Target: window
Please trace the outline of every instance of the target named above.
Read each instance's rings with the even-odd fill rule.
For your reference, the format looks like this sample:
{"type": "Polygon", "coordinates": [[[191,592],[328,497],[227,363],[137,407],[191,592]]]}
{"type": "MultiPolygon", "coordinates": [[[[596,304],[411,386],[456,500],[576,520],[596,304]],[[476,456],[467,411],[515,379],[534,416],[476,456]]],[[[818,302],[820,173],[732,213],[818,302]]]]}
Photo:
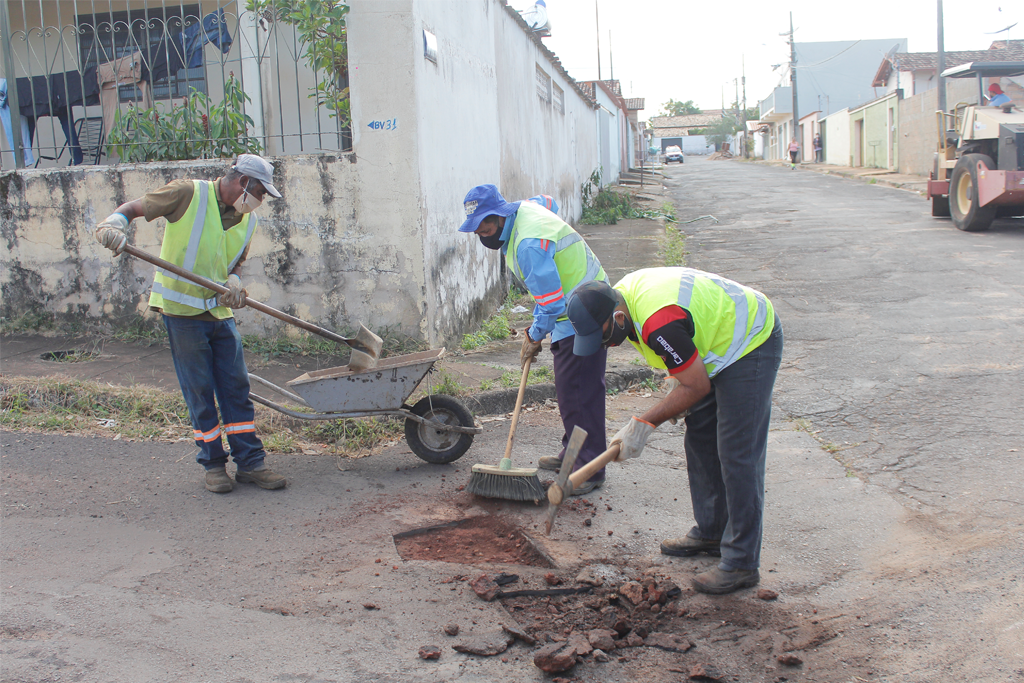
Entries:
{"type": "Polygon", "coordinates": [[[554,108],[558,113],[563,114],[565,113],[564,102],[564,92],[558,85],[553,85],[553,102],[554,108]]]}
{"type": "MultiPolygon", "coordinates": [[[[149,7],[127,11],[102,12],[77,16],[80,61],[83,70],[137,52],[142,52],[147,65],[152,65],[161,57],[166,58],[169,50],[174,50],[173,43],[165,42],[180,36],[184,27],[193,25],[202,19],[200,4],[179,5],[167,7],[149,7]]],[[[154,100],[186,96],[192,87],[203,93],[207,92],[204,67],[191,69],[183,68],[152,84],[151,91],[154,100]]],[[[136,101],[141,97],[134,85],[124,85],[119,88],[120,102],[136,101]]]]}
{"type": "Polygon", "coordinates": [[[538,64],[536,68],[537,89],[540,100],[546,103],[551,103],[552,99],[552,85],[550,77],[538,64]]]}

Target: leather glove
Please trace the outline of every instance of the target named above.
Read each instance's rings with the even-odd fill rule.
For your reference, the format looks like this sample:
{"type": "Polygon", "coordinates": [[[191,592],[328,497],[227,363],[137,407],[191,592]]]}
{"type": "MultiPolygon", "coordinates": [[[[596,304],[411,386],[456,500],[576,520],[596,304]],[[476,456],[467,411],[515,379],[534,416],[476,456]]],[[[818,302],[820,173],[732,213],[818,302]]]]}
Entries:
{"type": "Polygon", "coordinates": [[[98,242],[112,251],[115,256],[121,254],[128,241],[126,234],[129,224],[126,217],[122,214],[116,213],[109,216],[98,224],[94,234],[98,242]]]}
{"type": "Polygon", "coordinates": [[[247,291],[243,288],[239,277],[235,274],[230,274],[225,285],[230,291],[219,296],[218,303],[223,306],[227,306],[233,309],[239,309],[245,307],[245,299],[247,295],[247,291]]]}
{"type": "Polygon", "coordinates": [[[535,360],[542,348],[542,341],[533,341],[529,335],[529,329],[524,330],[524,339],[521,351],[521,367],[525,367],[527,359],[535,360]]]}
{"type": "Polygon", "coordinates": [[[620,445],[620,451],[615,460],[620,461],[638,457],[641,453],[649,436],[655,429],[654,425],[634,416],[612,439],[609,446],[620,445]]]}
{"type": "MultiPolygon", "coordinates": [[[[673,376],[669,375],[662,381],[661,388],[667,395],[682,385],[681,384],[678,379],[673,376]]],[[[684,418],[689,415],[689,409],[677,415],[672,417],[668,420],[672,425],[676,425],[679,419],[684,418]]]]}

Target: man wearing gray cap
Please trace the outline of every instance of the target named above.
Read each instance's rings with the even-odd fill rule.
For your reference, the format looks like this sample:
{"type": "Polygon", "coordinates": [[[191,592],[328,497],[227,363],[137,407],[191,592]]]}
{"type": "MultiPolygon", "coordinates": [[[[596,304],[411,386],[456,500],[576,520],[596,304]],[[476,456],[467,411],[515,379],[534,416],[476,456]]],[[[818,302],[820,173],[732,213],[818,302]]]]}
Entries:
{"type": "Polygon", "coordinates": [[[273,184],[273,166],[258,155],[242,154],[224,176],[212,182],[203,180],[177,180],[123,205],[97,226],[95,236],[100,243],[118,256],[128,242],[127,228],[138,216],[150,221],[163,217],[167,221],[159,257],[194,273],[223,284],[231,291],[218,297],[214,292],[157,268],[149,301],[150,309],[162,314],[167,331],[176,372],[199,448],[196,459],[206,469],[205,486],[211,492],[228,493],[235,484],[225,470],[228,454],[223,448],[222,434],[227,436],[231,456],[237,467],[235,482],[251,482],[264,489],[284,488],[287,479],[266,467],[263,444],[255,433],[253,402],[249,398],[249,381],[241,343],[231,309],[244,308],[246,293],[239,276],[258,220],[253,212],[267,195],[282,196],[273,184]]]}

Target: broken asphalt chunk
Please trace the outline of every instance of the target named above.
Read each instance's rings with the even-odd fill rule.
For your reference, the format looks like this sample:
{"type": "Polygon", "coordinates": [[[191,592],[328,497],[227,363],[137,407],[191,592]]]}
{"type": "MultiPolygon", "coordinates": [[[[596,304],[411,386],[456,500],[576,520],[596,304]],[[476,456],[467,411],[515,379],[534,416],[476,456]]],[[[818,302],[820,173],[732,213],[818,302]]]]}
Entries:
{"type": "Polygon", "coordinates": [[[570,669],[576,665],[576,656],[574,647],[570,646],[565,643],[552,643],[537,650],[534,656],[534,664],[543,671],[547,673],[559,673],[570,669]]]}
{"type": "Polygon", "coordinates": [[[502,624],[501,626],[505,633],[512,637],[521,641],[530,646],[536,644],[537,640],[536,638],[525,631],[517,625],[508,625],[502,624]]]}
{"type": "Polygon", "coordinates": [[[434,660],[439,659],[441,652],[439,647],[431,645],[427,645],[420,648],[418,652],[420,658],[427,660],[434,660]]]}
{"type": "Polygon", "coordinates": [[[597,629],[587,632],[588,642],[596,649],[603,650],[606,652],[613,650],[615,646],[614,643],[616,632],[608,629],[597,629]]]}
{"type": "Polygon", "coordinates": [[[513,641],[512,637],[503,632],[470,639],[461,643],[454,645],[453,649],[459,652],[484,656],[493,656],[504,652],[513,641]]]}
{"type": "Polygon", "coordinates": [[[696,645],[687,638],[678,634],[656,632],[648,635],[644,640],[646,645],[671,652],[685,653],[696,645]]]}
{"type": "Polygon", "coordinates": [[[488,602],[494,600],[499,588],[497,584],[486,574],[483,574],[470,582],[470,586],[478,596],[488,602]]]}
{"type": "Polygon", "coordinates": [[[696,664],[690,668],[688,679],[698,681],[721,681],[724,674],[711,664],[696,664]]]}

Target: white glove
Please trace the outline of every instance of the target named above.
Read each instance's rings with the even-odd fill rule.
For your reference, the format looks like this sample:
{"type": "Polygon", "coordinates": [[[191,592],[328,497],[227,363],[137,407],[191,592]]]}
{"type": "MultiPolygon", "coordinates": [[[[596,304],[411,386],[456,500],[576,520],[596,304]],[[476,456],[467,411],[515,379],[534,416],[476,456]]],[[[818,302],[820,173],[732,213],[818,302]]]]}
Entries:
{"type": "Polygon", "coordinates": [[[115,255],[120,255],[127,244],[127,237],[125,233],[129,225],[127,218],[122,214],[118,213],[114,213],[98,224],[94,234],[98,242],[106,248],[110,249],[115,255]]]}
{"type": "Polygon", "coordinates": [[[634,416],[612,439],[609,446],[620,445],[619,455],[614,459],[618,461],[638,457],[641,453],[649,436],[655,429],[654,425],[634,416]]]}
{"type": "Polygon", "coordinates": [[[229,307],[235,309],[239,309],[245,307],[245,299],[247,295],[247,291],[243,288],[239,277],[235,274],[230,274],[225,285],[230,291],[220,295],[218,301],[220,305],[229,307]]]}

